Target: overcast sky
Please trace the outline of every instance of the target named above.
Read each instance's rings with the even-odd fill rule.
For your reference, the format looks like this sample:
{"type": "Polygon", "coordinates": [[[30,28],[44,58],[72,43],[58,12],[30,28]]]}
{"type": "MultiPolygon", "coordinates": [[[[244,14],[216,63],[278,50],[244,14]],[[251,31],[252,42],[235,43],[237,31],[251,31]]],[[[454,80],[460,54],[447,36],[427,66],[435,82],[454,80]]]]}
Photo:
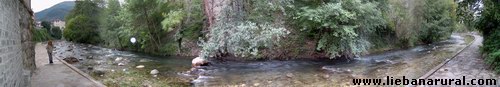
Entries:
{"type": "Polygon", "coordinates": [[[74,0],[31,0],[31,8],[32,8],[34,12],[38,12],[51,7],[52,6],[53,6],[61,2],[66,1],[76,1],[74,0]]]}

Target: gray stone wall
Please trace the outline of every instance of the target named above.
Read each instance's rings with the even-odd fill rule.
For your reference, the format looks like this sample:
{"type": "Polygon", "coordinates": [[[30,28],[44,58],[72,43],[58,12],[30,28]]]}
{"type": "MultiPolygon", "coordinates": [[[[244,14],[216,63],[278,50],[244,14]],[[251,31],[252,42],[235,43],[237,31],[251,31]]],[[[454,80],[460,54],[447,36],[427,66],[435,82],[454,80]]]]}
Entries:
{"type": "Polygon", "coordinates": [[[26,87],[30,86],[30,79],[32,71],[34,71],[35,67],[34,58],[34,45],[31,41],[31,26],[33,18],[32,17],[32,12],[29,6],[30,0],[1,0],[0,3],[0,87],[26,87]]]}

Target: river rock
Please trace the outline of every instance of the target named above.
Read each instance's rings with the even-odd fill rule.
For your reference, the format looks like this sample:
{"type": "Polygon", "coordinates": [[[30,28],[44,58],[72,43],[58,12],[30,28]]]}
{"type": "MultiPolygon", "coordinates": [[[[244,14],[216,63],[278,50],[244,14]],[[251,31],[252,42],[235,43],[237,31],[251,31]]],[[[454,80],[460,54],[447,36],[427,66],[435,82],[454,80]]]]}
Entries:
{"type": "Polygon", "coordinates": [[[120,66],[124,66],[126,64],[122,63],[119,63],[116,65],[120,66]]]}
{"type": "Polygon", "coordinates": [[[192,67],[202,66],[206,66],[208,63],[208,62],[205,58],[199,57],[197,57],[193,59],[192,62],[192,67]]]}
{"type": "Polygon", "coordinates": [[[291,78],[295,76],[291,73],[287,73],[286,76],[289,78],[291,78]]]}
{"type": "Polygon", "coordinates": [[[73,63],[79,62],[79,60],[77,58],[73,57],[69,57],[62,59],[68,63],[72,64],[73,63]]]}
{"type": "Polygon", "coordinates": [[[121,57],[119,57],[115,59],[116,62],[120,61],[124,58],[121,57]]]}
{"type": "Polygon", "coordinates": [[[140,65],[136,66],[136,68],[141,69],[145,67],[144,65],[140,65]]]}
{"type": "Polygon", "coordinates": [[[100,76],[105,74],[106,72],[102,70],[94,70],[91,72],[95,75],[99,75],[100,76]]]}
{"type": "Polygon", "coordinates": [[[151,70],[150,74],[155,75],[159,73],[160,72],[156,69],[152,69],[154,70],[151,70]]]}
{"type": "Polygon", "coordinates": [[[259,84],[261,83],[255,83],[252,85],[257,86],[261,85],[259,84]]]}
{"type": "Polygon", "coordinates": [[[94,59],[94,56],[87,56],[87,59],[94,59]]]}
{"type": "Polygon", "coordinates": [[[327,74],[322,76],[324,77],[322,78],[326,78],[325,79],[330,77],[331,76],[327,74]]]}

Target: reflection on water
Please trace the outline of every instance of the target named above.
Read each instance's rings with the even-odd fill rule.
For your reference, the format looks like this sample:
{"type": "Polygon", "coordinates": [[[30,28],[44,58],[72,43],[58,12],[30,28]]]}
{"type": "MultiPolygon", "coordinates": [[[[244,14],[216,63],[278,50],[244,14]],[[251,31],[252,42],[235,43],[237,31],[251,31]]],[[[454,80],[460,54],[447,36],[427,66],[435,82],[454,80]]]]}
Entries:
{"type": "Polygon", "coordinates": [[[378,54],[373,54],[347,60],[346,59],[330,60],[301,60],[279,61],[275,60],[261,61],[247,61],[243,62],[229,61],[214,61],[210,66],[200,68],[188,73],[192,57],[168,57],[152,56],[129,52],[118,51],[110,49],[93,46],[82,45],[67,43],[60,43],[57,50],[63,58],[72,54],[81,59],[81,63],[73,64],[85,72],[91,73],[95,71],[126,71],[134,68],[138,65],[146,65],[144,72],[149,72],[150,69],[158,69],[165,78],[172,77],[183,79],[178,81],[189,81],[195,86],[338,86],[349,85],[353,78],[383,78],[390,76],[401,79],[403,75],[406,78],[417,78],[422,75],[435,66],[450,57],[465,46],[463,37],[457,35],[453,35],[450,39],[438,43],[414,47],[409,49],[390,51],[378,54]],[[125,66],[118,66],[117,63],[123,63],[125,66]],[[65,52],[70,49],[75,53],[65,52]],[[116,58],[124,58],[119,60],[116,58]]]}

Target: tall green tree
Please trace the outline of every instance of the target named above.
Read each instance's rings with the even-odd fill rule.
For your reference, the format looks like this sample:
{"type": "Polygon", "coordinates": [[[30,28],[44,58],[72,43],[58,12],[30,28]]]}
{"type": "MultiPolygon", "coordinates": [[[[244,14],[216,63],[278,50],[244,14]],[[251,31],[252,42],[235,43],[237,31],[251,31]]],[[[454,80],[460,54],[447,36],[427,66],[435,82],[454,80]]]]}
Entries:
{"type": "Polygon", "coordinates": [[[48,21],[42,21],[41,24],[42,27],[46,29],[51,29],[52,27],[52,23],[48,21]]]}
{"type": "Polygon", "coordinates": [[[122,43],[123,39],[127,39],[125,38],[120,38],[119,32],[120,30],[119,28],[121,27],[123,23],[118,19],[119,17],[119,12],[122,8],[119,1],[117,0],[107,0],[106,3],[106,8],[103,10],[101,18],[102,20],[100,30],[100,38],[104,41],[103,44],[109,47],[116,47],[120,48],[123,47],[122,43]]]}
{"type": "Polygon", "coordinates": [[[173,0],[169,1],[161,0],[126,0],[126,4],[124,6],[124,12],[123,14],[125,18],[125,25],[129,26],[126,28],[129,34],[131,34],[127,36],[138,38],[139,44],[141,49],[148,49],[146,50],[141,50],[145,52],[159,54],[160,51],[165,51],[172,52],[172,50],[163,50],[166,49],[174,49],[173,52],[178,48],[174,45],[175,40],[172,40],[173,36],[169,35],[171,31],[180,29],[175,25],[178,25],[184,18],[182,14],[185,14],[181,10],[183,5],[181,1],[177,1],[173,0]],[[169,21],[164,21],[166,19],[169,21]]]}
{"type": "Polygon", "coordinates": [[[102,8],[98,7],[96,3],[90,0],[86,0],[82,1],[76,1],[74,9],[66,16],[66,20],[68,20],[68,23],[66,24],[67,28],[63,30],[63,35],[67,40],[72,41],[83,43],[96,43],[100,42],[100,40],[98,32],[99,20],[99,16],[101,9],[102,8]]]}

